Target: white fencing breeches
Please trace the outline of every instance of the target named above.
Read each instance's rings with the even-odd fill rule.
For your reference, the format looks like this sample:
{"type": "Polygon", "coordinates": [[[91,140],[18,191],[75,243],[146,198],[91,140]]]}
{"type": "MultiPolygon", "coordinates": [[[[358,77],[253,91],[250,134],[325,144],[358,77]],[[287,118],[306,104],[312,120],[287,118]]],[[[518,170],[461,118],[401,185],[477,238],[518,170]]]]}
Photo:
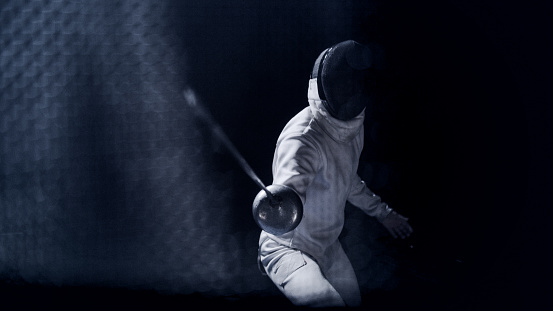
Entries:
{"type": "Polygon", "coordinates": [[[270,239],[266,239],[260,246],[259,253],[261,262],[271,280],[288,299],[295,305],[301,306],[320,307],[359,306],[361,301],[357,280],[352,266],[340,244],[336,242],[325,254],[325,264],[320,264],[307,254],[298,250],[280,244],[270,239]]]}

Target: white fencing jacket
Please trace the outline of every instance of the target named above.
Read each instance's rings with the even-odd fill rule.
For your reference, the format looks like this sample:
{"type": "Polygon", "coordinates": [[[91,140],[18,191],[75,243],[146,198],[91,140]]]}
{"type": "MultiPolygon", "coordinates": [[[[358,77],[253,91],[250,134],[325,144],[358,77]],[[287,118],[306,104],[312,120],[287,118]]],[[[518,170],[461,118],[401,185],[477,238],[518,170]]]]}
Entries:
{"type": "Polygon", "coordinates": [[[347,121],[338,120],[329,115],[318,96],[316,79],[311,79],[309,83],[308,96],[309,105],[290,120],[281,133],[278,139],[273,160],[273,183],[287,186],[295,190],[300,197],[304,208],[303,218],[298,226],[292,231],[278,236],[261,231],[260,243],[269,237],[281,244],[303,251],[319,260],[323,259],[325,251],[333,244],[337,242],[344,224],[344,213],[346,201],[381,221],[391,212],[390,208],[366,186],[357,173],[359,160],[364,141],[363,123],[365,116],[364,111],[354,119],[347,121]]]}

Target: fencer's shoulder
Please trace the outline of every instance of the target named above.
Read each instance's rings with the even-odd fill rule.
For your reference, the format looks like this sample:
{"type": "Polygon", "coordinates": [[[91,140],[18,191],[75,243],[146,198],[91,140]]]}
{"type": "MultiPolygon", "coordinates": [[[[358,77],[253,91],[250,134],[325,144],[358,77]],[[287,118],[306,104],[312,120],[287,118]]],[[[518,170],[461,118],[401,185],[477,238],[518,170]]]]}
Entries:
{"type": "Polygon", "coordinates": [[[315,139],[317,135],[317,131],[313,127],[313,116],[311,113],[309,108],[307,107],[294,116],[286,125],[283,129],[279,137],[278,142],[279,144],[284,141],[294,140],[300,143],[306,143],[309,145],[316,143],[317,139],[315,139]]]}
{"type": "Polygon", "coordinates": [[[290,119],[287,123],[283,129],[282,133],[285,133],[293,131],[297,132],[298,131],[302,131],[302,128],[305,128],[309,123],[310,119],[312,119],[312,116],[308,108],[305,109],[303,109],[290,119]]]}

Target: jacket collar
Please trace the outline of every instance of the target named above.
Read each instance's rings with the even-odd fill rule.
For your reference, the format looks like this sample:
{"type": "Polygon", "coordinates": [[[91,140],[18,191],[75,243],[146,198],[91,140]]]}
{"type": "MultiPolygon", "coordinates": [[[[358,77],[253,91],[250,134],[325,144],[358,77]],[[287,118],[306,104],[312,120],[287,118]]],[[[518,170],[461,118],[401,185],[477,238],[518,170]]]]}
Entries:
{"type": "Polygon", "coordinates": [[[317,83],[317,78],[309,79],[308,98],[309,106],[314,118],[324,131],[334,140],[340,142],[349,142],[356,136],[357,136],[363,127],[365,115],[365,109],[356,117],[350,120],[346,121],[339,120],[331,116],[324,106],[318,94],[317,83]]]}

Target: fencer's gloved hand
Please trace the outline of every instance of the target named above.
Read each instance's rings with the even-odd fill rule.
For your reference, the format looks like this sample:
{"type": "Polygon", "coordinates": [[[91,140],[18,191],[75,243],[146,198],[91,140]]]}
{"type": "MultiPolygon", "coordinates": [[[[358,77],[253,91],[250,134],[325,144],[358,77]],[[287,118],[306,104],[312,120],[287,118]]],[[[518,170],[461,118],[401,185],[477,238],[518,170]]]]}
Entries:
{"type": "Polygon", "coordinates": [[[381,221],[382,225],[386,228],[393,238],[400,238],[404,239],[410,236],[413,231],[412,227],[408,224],[408,218],[401,215],[394,211],[392,211],[381,221]]]}

